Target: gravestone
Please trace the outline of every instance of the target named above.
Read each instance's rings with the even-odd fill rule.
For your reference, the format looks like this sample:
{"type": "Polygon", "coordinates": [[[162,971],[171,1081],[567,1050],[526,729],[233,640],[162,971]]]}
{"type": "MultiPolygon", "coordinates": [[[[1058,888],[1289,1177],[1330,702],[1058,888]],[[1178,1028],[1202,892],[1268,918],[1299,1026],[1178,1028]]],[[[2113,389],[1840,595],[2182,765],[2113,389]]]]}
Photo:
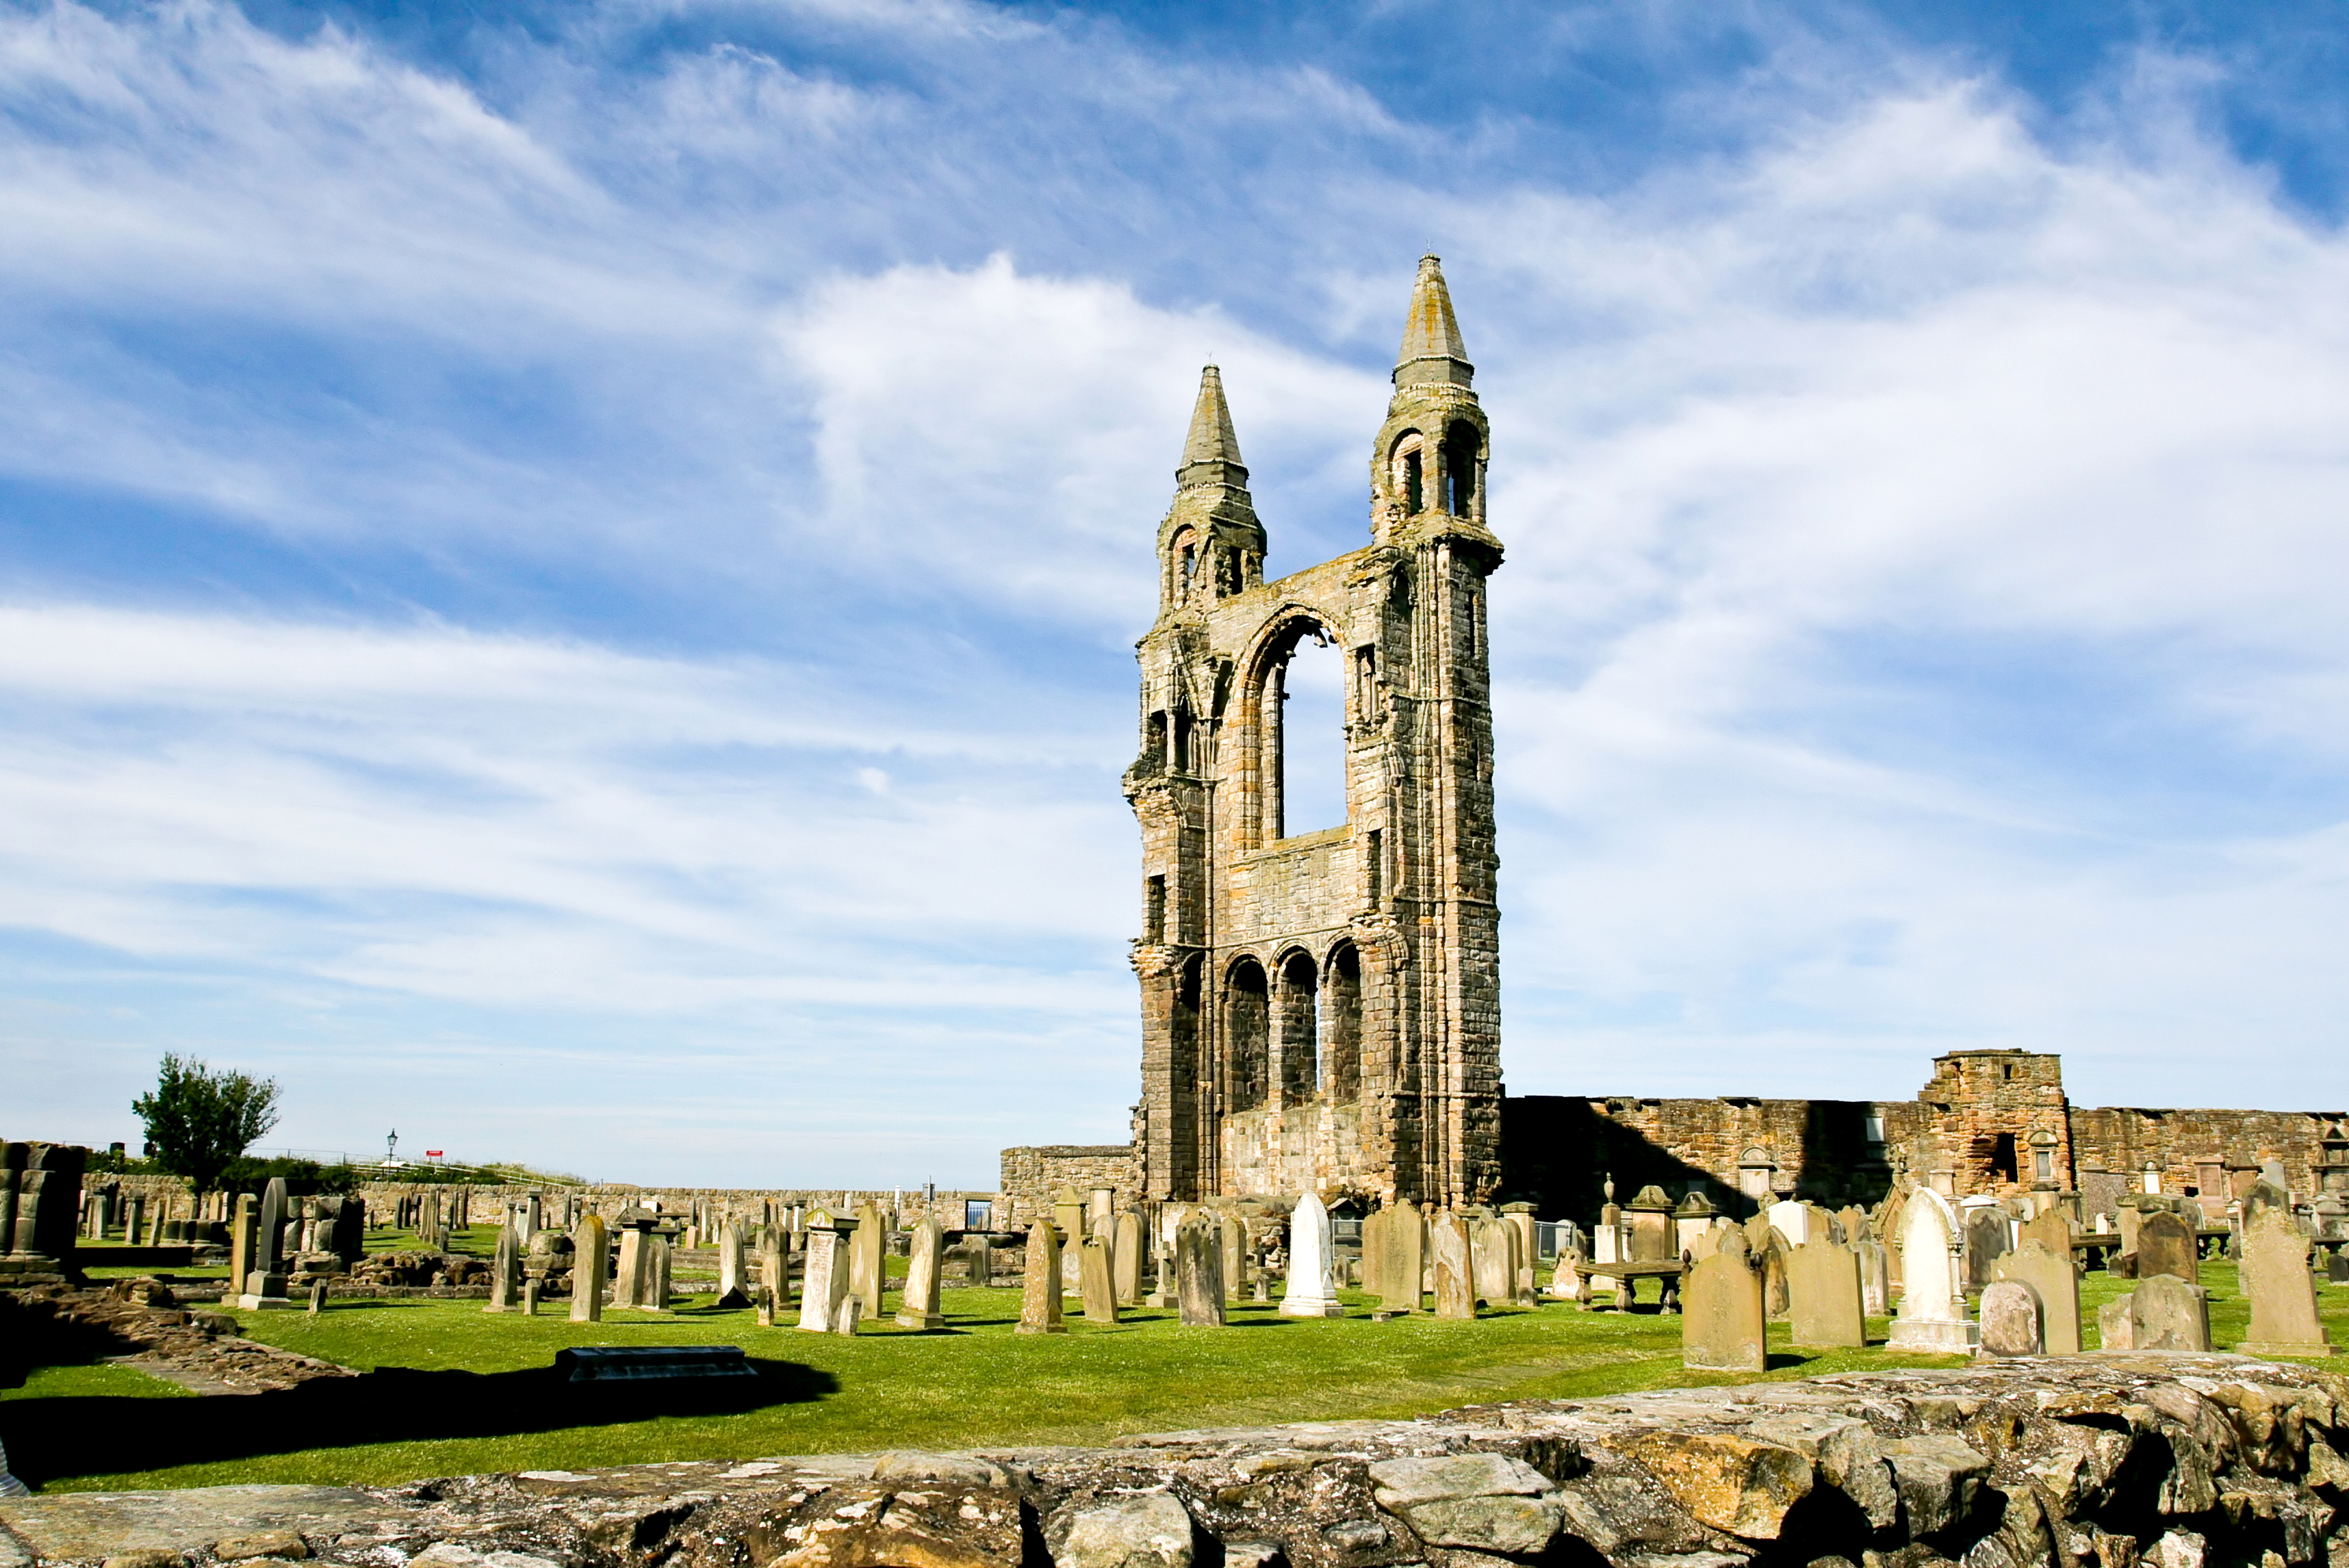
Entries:
{"type": "Polygon", "coordinates": [[[1434,1276],[1435,1316],[1447,1319],[1473,1319],[1475,1315],[1475,1294],[1469,1233],[1463,1217],[1450,1209],[1436,1211],[1429,1222],[1434,1276]]]}
{"type": "Polygon", "coordinates": [[[1765,1228],[1762,1244],[1751,1254],[1764,1281],[1765,1311],[1772,1320],[1785,1319],[1792,1310],[1791,1288],[1787,1274],[1787,1258],[1793,1248],[1787,1238],[1774,1226],[1765,1228]]]}
{"type": "Polygon", "coordinates": [[[1934,1354],[1969,1354],[1976,1347],[1976,1326],[1967,1318],[1957,1251],[1956,1219],[1947,1202],[1929,1188],[1912,1191],[1902,1212],[1899,1243],[1904,1283],[1899,1310],[1892,1324],[1888,1349],[1934,1354]]]}
{"type": "Polygon", "coordinates": [[[1760,1372],[1765,1369],[1766,1319],[1764,1309],[1763,1282],[1747,1257],[1744,1233],[1731,1229],[1710,1255],[1701,1260],[1689,1271],[1682,1293],[1683,1366],[1692,1370],[1760,1372]]]}
{"type": "Polygon", "coordinates": [[[602,1318],[604,1292],[609,1265],[609,1246],[604,1219],[591,1212],[583,1217],[572,1233],[573,1253],[570,1319],[574,1322],[597,1322],[602,1318]]]}
{"type": "MultiPolygon", "coordinates": [[[[1051,1221],[1040,1219],[1030,1226],[1025,1258],[1021,1315],[1015,1332],[1020,1335],[1048,1335],[1067,1333],[1063,1316],[1063,1287],[1061,1250],[1059,1229],[1051,1221]]],[[[1076,1213],[1081,1222],[1081,1204],[1076,1213]]]]}
{"type": "Polygon", "coordinates": [[[1799,1247],[1812,1240],[1809,1230],[1811,1217],[1809,1205],[1790,1200],[1771,1203],[1762,1212],[1770,1227],[1778,1231],[1790,1247],[1799,1247]]]}
{"type": "Polygon", "coordinates": [[[1516,1299],[1514,1230],[1506,1221],[1494,1217],[1475,1219],[1470,1225],[1471,1261],[1476,1295],[1490,1305],[1507,1306],[1516,1299]]]}
{"type": "Polygon", "coordinates": [[[2286,1208],[2270,1204],[2260,1208],[2247,1228],[2241,1267],[2242,1286],[2251,1306],[2248,1337],[2237,1347],[2245,1354],[2264,1356],[2324,1357],[2333,1351],[2318,1314],[2316,1289],[2310,1268],[2311,1243],[2286,1208]]]}
{"type": "Polygon", "coordinates": [[[864,1304],[864,1316],[877,1319],[881,1312],[885,1282],[886,1230],[879,1208],[869,1201],[857,1209],[850,1247],[851,1264],[849,1291],[864,1304]]]}
{"type": "Polygon", "coordinates": [[[647,1288],[643,1309],[666,1314],[672,1295],[671,1284],[672,1247],[668,1236],[657,1233],[648,1238],[647,1249],[647,1288]]]}
{"type": "Polygon", "coordinates": [[[906,1276],[895,1322],[900,1326],[926,1330],[944,1327],[944,1321],[940,1308],[943,1253],[943,1230],[934,1218],[923,1218],[912,1227],[906,1276]]]}
{"type": "Polygon", "coordinates": [[[1992,1282],[1996,1262],[2010,1251],[2011,1224],[2003,1208],[1976,1207],[1967,1216],[1964,1222],[1965,1277],[1968,1291],[1977,1293],[1992,1282]]]}
{"type": "Polygon", "coordinates": [[[1221,1273],[1224,1256],[1221,1228],[1213,1215],[1195,1211],[1180,1222],[1175,1232],[1174,1258],[1180,1325],[1186,1326],[1223,1326],[1226,1322],[1225,1305],[1226,1293],[1221,1273]]]}
{"type": "Polygon", "coordinates": [[[619,1233],[611,1305],[616,1309],[636,1309],[649,1304],[652,1268],[648,1243],[652,1222],[650,1215],[639,1208],[623,1212],[616,1222],[619,1233]]]}
{"type": "Polygon", "coordinates": [[[1865,1347],[1866,1343],[1859,1265],[1856,1253],[1822,1237],[1789,1250],[1785,1261],[1790,1297],[1791,1343],[1808,1347],[1865,1347]]]}
{"type": "Polygon", "coordinates": [[[807,1217],[805,1238],[806,1251],[802,1266],[801,1315],[796,1326],[803,1332],[831,1333],[850,1294],[849,1233],[826,1211],[818,1209],[807,1217]]]}
{"type": "Polygon", "coordinates": [[[1383,1308],[1389,1312],[1417,1313],[1422,1305],[1422,1287],[1426,1269],[1425,1249],[1426,1226],[1418,1204],[1406,1199],[1380,1212],[1387,1220],[1381,1237],[1378,1295],[1383,1308]]]}
{"type": "Polygon", "coordinates": [[[540,1280],[527,1277],[523,1284],[521,1311],[523,1315],[533,1316],[538,1315],[542,1288],[540,1280]]]}
{"type": "Polygon", "coordinates": [[[2039,1304],[2041,1340],[2044,1355],[2075,1356],[2082,1350],[2078,1269],[2073,1261],[2067,1241],[2062,1253],[2052,1253],[2036,1233],[2027,1236],[2016,1250],[1997,1263],[1994,1283],[2010,1282],[2029,1285],[2039,1304]]]}
{"type": "Polygon", "coordinates": [[[125,1240],[129,1245],[137,1246],[147,1244],[146,1225],[146,1201],[143,1195],[134,1194],[129,1200],[125,1240]]]}
{"type": "Polygon", "coordinates": [[[2199,1284],[2199,1264],[2194,1229],[2186,1220],[2173,1212],[2162,1212],[2143,1215],[2137,1227],[2136,1255],[2136,1277],[2141,1281],[2156,1275],[2168,1275],[2189,1284],[2199,1284]]]}
{"type": "Polygon", "coordinates": [[[2017,1239],[2018,1248],[2023,1243],[2036,1240],[2052,1255],[2069,1256],[2074,1225],[2061,1208],[2051,1206],[2022,1225],[2017,1239]]]}
{"type": "Polygon", "coordinates": [[[284,1178],[271,1178],[262,1196],[252,1271],[247,1274],[239,1305],[247,1310],[290,1307],[283,1248],[289,1207],[288,1189],[284,1178]]]}
{"type": "Polygon", "coordinates": [[[2158,1350],[2209,1351],[2211,1347],[2209,1326],[2207,1292],[2199,1285],[2165,1274],[2143,1279],[2127,1298],[2129,1348],[2137,1351],[2158,1350]]]}
{"type": "Polygon", "coordinates": [[[770,1226],[761,1233],[757,1250],[758,1286],[771,1312],[787,1306],[791,1301],[788,1233],[776,1226],[770,1226]]]}
{"type": "Polygon", "coordinates": [[[2119,1239],[2118,1253],[2133,1259],[2137,1248],[2139,1229],[2145,1216],[2144,1212],[2133,1202],[2125,1202],[2115,1210],[2115,1219],[2119,1239]]]}
{"type": "Polygon", "coordinates": [[[1851,1246],[1860,1264],[1864,1312],[1870,1316],[1886,1316],[1889,1314],[1891,1295],[1888,1250],[1882,1243],[1864,1235],[1851,1246]]]}
{"type": "Polygon", "coordinates": [[[510,1222],[500,1228],[493,1256],[490,1297],[484,1312],[504,1314],[514,1310],[521,1283],[521,1241],[515,1227],[510,1222]]]}
{"type": "Polygon", "coordinates": [[[2331,1284],[2349,1284],[2349,1251],[2336,1249],[2331,1253],[2327,1259],[2326,1273],[2327,1281],[2331,1284]]]}
{"type": "Polygon", "coordinates": [[[859,1333],[863,1318],[863,1299],[852,1293],[843,1296],[834,1319],[833,1333],[840,1336],[854,1336],[859,1333]]]}
{"type": "Polygon", "coordinates": [[[1980,1354],[1986,1357],[2038,1356],[2044,1353],[2042,1303],[2033,1287],[2017,1280],[1996,1280],[1985,1285],[1979,1306],[1980,1354]]]}
{"type": "Polygon", "coordinates": [[[258,1201],[253,1193],[238,1193],[235,1198],[235,1207],[231,1227],[231,1256],[229,1279],[235,1284],[237,1294],[242,1295],[243,1283],[254,1268],[258,1237],[258,1201]]]}
{"type": "Polygon", "coordinates": [[[2240,1205],[2240,1235],[2248,1239],[2253,1222],[2261,1212],[2277,1209],[2289,1216],[2291,1212],[2291,1197],[2282,1183],[2263,1176],[2246,1188],[2240,1205]]]}
{"type": "Polygon", "coordinates": [[[1229,1300],[1239,1300],[1247,1284],[1247,1240],[1246,1226],[1236,1217],[1226,1214],[1220,1217],[1223,1282],[1229,1300]]]}
{"type": "Polygon", "coordinates": [[[751,1305],[746,1286],[745,1240],[740,1221],[730,1219],[720,1222],[718,1229],[719,1270],[717,1307],[724,1308],[741,1308],[751,1305]]]}
{"type": "Polygon", "coordinates": [[[1143,1217],[1131,1209],[1116,1214],[1113,1231],[1112,1280],[1116,1299],[1121,1305],[1140,1305],[1143,1296],[1143,1279],[1144,1251],[1143,1217]]]}
{"type": "Polygon", "coordinates": [[[1080,1264],[1081,1296],[1084,1317],[1089,1322],[1114,1325],[1119,1319],[1112,1273],[1112,1243],[1099,1233],[1086,1237],[1081,1244],[1080,1264]]]}
{"type": "Polygon", "coordinates": [[[1325,1206],[1316,1193],[1302,1194],[1291,1214],[1287,1283],[1278,1310],[1281,1315],[1296,1317],[1343,1317],[1345,1310],[1337,1298],[1334,1274],[1334,1237],[1332,1222],[1325,1206]]]}

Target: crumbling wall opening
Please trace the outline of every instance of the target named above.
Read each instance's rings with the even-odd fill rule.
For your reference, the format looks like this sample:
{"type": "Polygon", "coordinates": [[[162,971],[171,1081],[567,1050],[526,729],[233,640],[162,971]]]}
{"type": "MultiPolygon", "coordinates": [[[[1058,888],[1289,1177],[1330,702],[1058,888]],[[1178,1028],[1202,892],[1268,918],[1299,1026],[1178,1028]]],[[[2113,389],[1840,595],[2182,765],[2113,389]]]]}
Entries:
{"type": "Polygon", "coordinates": [[[1345,718],[1345,664],[1326,630],[1315,623],[1300,623],[1285,651],[1278,651],[1266,680],[1265,707],[1267,716],[1268,838],[1288,837],[1341,825],[1348,820],[1345,718]]]}
{"type": "Polygon", "coordinates": [[[1265,971],[1254,957],[1242,957],[1235,962],[1228,972],[1226,985],[1225,1024],[1228,1104],[1234,1113],[1260,1109],[1266,1099],[1268,1051],[1268,988],[1265,971]]]}
{"type": "Polygon", "coordinates": [[[1350,1103],[1359,1099],[1361,1088],[1361,984],[1360,950],[1350,942],[1341,942],[1331,953],[1323,980],[1321,999],[1323,1084],[1328,1097],[1336,1103],[1350,1103]]]}
{"type": "Polygon", "coordinates": [[[1309,1103],[1319,1088],[1318,1009],[1318,973],[1313,960],[1306,952],[1294,952],[1279,964],[1279,984],[1274,1000],[1282,1105],[1309,1103]]]}
{"type": "Polygon", "coordinates": [[[1480,435],[1474,425],[1462,421],[1454,423],[1447,432],[1443,450],[1444,467],[1444,509],[1456,516],[1471,516],[1476,490],[1476,473],[1481,444],[1480,435]]]}

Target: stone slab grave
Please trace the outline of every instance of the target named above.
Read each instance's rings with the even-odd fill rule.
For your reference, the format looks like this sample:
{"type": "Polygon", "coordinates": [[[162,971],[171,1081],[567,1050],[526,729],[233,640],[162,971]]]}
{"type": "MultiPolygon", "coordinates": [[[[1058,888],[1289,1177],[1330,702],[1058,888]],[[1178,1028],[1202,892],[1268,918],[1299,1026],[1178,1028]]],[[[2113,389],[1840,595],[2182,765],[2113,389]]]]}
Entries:
{"type": "Polygon", "coordinates": [[[2193,1228],[2185,1219],[2172,1212],[2161,1212],[2144,1215],[2138,1223],[2136,1250],[2136,1277],[2142,1280],[2154,1275],[2169,1275],[2189,1284],[2199,1284],[2197,1241],[2193,1228]]]}
{"type": "Polygon", "coordinates": [[[2033,1286],[2014,1280],[1997,1280],[1984,1286],[1979,1307],[1979,1353],[1985,1357],[2033,1357],[2044,1354],[2042,1302],[2033,1286]]]}
{"type": "Polygon", "coordinates": [[[1866,1343],[1859,1259],[1850,1249],[1824,1237],[1793,1247],[1786,1255],[1791,1343],[1806,1347],[1864,1347],[1866,1343]]]}
{"type": "Polygon", "coordinates": [[[1999,1259],[1994,1271],[1995,1282],[2015,1282],[2030,1286],[2040,1304],[2044,1354],[2064,1356],[2077,1354],[2082,1347],[2078,1272],[2070,1253],[2067,1239],[2063,1253],[2053,1253],[2041,1238],[2044,1233],[2029,1233],[2015,1251],[1999,1259]]]}
{"type": "Polygon", "coordinates": [[[556,1351],[554,1366],[569,1383],[615,1382],[758,1377],[740,1346],[596,1346],[566,1347],[556,1351]]]}
{"type": "Polygon", "coordinates": [[[2316,1289],[2310,1267],[2312,1244],[2284,1205],[2268,1204],[2252,1214],[2246,1228],[2240,1277],[2251,1307],[2248,1336],[2240,1348],[2249,1354],[2314,1357],[2331,1356],[2333,1350],[2319,1317],[2316,1289]]]}
{"type": "Polygon", "coordinates": [[[1691,1267],[1682,1295],[1682,1364],[1691,1369],[1758,1373],[1766,1367],[1766,1324],[1763,1279],[1746,1256],[1744,1234],[1733,1227],[1723,1234],[1713,1252],[1691,1267]]]}
{"type": "Polygon", "coordinates": [[[2209,1352],[2210,1346],[2207,1291],[2165,1273],[2142,1281],[2131,1294],[2105,1304],[2098,1311],[2099,1334],[2106,1350],[2209,1352]]]}
{"type": "Polygon", "coordinates": [[[318,1564],[361,1568],[640,1568],[655,1563],[771,1568],[1487,1568],[1505,1561],[1633,1568],[1739,1568],[1804,1563],[2119,1564],[2322,1563],[2349,1556],[2349,1517],[2316,1489],[2339,1489],[2349,1439],[2349,1387],[2313,1369],[2232,1357],[2112,1355],[1475,1407],[1408,1420],[1345,1420],[1143,1434],[1103,1447],[847,1454],[522,1471],[382,1488],[236,1487],[0,1500],[0,1562],[91,1563],[141,1549],[182,1553],[201,1568],[272,1531],[318,1564]],[[2136,1537],[2107,1534],[2107,1489],[2119,1479],[2145,1500],[2136,1537]]]}
{"type": "Polygon", "coordinates": [[[1971,1354],[1977,1342],[1975,1326],[1966,1315],[1959,1258],[1957,1220],[1946,1201],[1931,1190],[1920,1188],[1910,1193],[1901,1217],[1900,1246],[1903,1283],[1899,1309],[1892,1324],[1889,1349],[1944,1354],[1971,1354]]]}

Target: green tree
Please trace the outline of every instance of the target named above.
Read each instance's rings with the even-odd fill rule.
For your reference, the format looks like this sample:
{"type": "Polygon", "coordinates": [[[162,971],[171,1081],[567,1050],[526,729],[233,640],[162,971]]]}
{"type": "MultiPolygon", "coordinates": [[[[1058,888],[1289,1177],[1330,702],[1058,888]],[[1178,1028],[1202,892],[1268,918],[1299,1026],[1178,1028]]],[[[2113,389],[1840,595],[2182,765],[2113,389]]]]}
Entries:
{"type": "Polygon", "coordinates": [[[276,1082],[231,1071],[215,1071],[200,1060],[166,1053],[161,1061],[155,1090],[133,1101],[132,1108],[143,1123],[159,1167],[190,1180],[199,1195],[219,1190],[227,1167],[276,1123],[276,1082]]]}

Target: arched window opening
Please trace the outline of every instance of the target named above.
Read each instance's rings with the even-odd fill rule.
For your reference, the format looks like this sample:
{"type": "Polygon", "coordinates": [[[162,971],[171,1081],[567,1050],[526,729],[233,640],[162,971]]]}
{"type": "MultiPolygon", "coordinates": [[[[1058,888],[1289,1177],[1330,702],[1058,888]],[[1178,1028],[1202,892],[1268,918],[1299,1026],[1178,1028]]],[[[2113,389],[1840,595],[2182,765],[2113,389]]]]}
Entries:
{"type": "Polygon", "coordinates": [[[1166,761],[1167,716],[1163,709],[1150,714],[1145,723],[1139,771],[1146,775],[1155,775],[1164,769],[1166,761]]]}
{"type": "Polygon", "coordinates": [[[1280,964],[1280,984],[1276,998],[1277,1043],[1282,1105],[1309,1103],[1319,1088],[1317,981],[1316,966],[1310,955],[1299,951],[1280,964]]]}
{"type": "Polygon", "coordinates": [[[1267,975],[1254,958],[1242,958],[1233,965],[1226,983],[1226,1027],[1230,1109],[1236,1113],[1260,1109],[1266,1099],[1268,1059],[1268,1002],[1267,975]]]}
{"type": "Polygon", "coordinates": [[[1268,747],[1268,838],[1288,837],[1342,824],[1348,820],[1345,723],[1345,663],[1325,632],[1317,626],[1301,634],[1288,655],[1277,661],[1267,680],[1265,716],[1268,747]]]}
{"type": "Polygon", "coordinates": [[[1194,720],[1186,706],[1177,707],[1174,713],[1172,734],[1172,767],[1174,772],[1187,774],[1193,770],[1194,720]]]}
{"type": "Polygon", "coordinates": [[[1995,1134],[1987,1162],[1987,1173],[1992,1180],[2014,1183],[2020,1180],[2017,1145],[2015,1137],[2011,1131],[1995,1134]]]}
{"type": "Polygon", "coordinates": [[[1322,1044],[1322,1075],[1325,1092],[1334,1103],[1350,1103],[1360,1097],[1361,984],[1360,951],[1350,943],[1343,943],[1331,954],[1321,985],[1322,1044]]]}
{"type": "Polygon", "coordinates": [[[1444,511],[1464,518],[1471,513],[1476,485],[1476,475],[1481,441],[1475,426],[1463,421],[1453,424],[1447,432],[1444,451],[1444,511]]]}
{"type": "Polygon", "coordinates": [[[1414,448],[1403,455],[1403,485],[1405,509],[1408,513],[1416,514],[1423,509],[1423,454],[1414,448]]]}

